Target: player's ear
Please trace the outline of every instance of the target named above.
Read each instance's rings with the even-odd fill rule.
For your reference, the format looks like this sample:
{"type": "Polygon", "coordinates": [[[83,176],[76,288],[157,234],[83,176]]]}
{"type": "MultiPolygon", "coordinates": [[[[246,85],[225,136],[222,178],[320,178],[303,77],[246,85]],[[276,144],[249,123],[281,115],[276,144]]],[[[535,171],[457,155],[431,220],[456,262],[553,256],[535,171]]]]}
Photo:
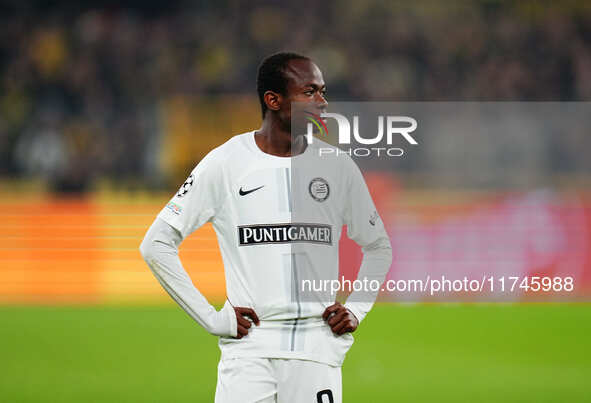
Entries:
{"type": "Polygon", "coordinates": [[[269,90],[264,93],[264,100],[266,105],[268,109],[276,111],[280,109],[282,100],[282,96],[278,93],[269,90]]]}

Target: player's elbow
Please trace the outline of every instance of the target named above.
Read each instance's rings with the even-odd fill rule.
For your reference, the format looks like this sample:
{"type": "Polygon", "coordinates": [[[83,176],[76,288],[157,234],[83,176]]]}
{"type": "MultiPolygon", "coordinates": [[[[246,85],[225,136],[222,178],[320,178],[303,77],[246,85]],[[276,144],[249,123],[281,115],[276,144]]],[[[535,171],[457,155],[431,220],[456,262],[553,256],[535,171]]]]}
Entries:
{"type": "Polygon", "coordinates": [[[149,238],[146,234],[146,237],[145,237],[140,245],[139,250],[142,256],[145,261],[149,261],[153,259],[154,255],[154,251],[153,240],[149,238]]]}
{"type": "Polygon", "coordinates": [[[393,252],[390,240],[391,239],[387,238],[386,239],[384,243],[385,255],[387,255],[390,262],[392,261],[393,257],[393,252]]]}
{"type": "Polygon", "coordinates": [[[141,254],[145,261],[148,263],[161,260],[171,255],[176,255],[178,252],[178,244],[180,244],[181,240],[180,234],[176,232],[176,230],[167,224],[159,220],[157,220],[148,230],[139,248],[141,254]]]}
{"type": "Polygon", "coordinates": [[[387,238],[386,238],[382,240],[383,241],[379,244],[378,249],[380,250],[385,254],[392,256],[392,247],[389,239],[387,238]]]}
{"type": "Polygon", "coordinates": [[[393,258],[393,253],[391,245],[389,243],[387,250],[387,257],[388,263],[389,261],[388,267],[392,264],[393,258]]]}
{"type": "Polygon", "coordinates": [[[392,249],[390,241],[388,237],[382,237],[369,244],[362,248],[363,253],[369,253],[376,256],[380,256],[382,258],[392,260],[392,249]]]}
{"type": "Polygon", "coordinates": [[[147,263],[158,260],[162,259],[162,255],[171,252],[174,248],[165,242],[162,238],[156,231],[151,228],[146,235],[140,245],[139,249],[142,256],[147,263]]]}
{"type": "Polygon", "coordinates": [[[388,239],[383,245],[379,245],[381,246],[375,250],[374,254],[384,261],[385,263],[386,261],[388,268],[392,264],[393,256],[392,248],[390,243],[388,239]]]}

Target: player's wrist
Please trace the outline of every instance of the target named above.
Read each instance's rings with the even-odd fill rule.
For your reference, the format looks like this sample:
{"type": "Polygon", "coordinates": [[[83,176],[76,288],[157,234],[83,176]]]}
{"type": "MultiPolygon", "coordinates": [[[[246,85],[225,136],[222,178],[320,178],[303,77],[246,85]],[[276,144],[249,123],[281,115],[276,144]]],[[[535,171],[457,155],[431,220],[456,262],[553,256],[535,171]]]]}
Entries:
{"type": "Polygon", "coordinates": [[[214,311],[210,319],[209,329],[205,329],[213,335],[223,337],[236,337],[237,333],[237,318],[233,307],[227,300],[223,307],[218,311],[214,311]]]}
{"type": "Polygon", "coordinates": [[[358,323],[359,325],[365,316],[365,314],[352,303],[345,303],[344,307],[354,316],[357,321],[357,325],[358,323]]]}

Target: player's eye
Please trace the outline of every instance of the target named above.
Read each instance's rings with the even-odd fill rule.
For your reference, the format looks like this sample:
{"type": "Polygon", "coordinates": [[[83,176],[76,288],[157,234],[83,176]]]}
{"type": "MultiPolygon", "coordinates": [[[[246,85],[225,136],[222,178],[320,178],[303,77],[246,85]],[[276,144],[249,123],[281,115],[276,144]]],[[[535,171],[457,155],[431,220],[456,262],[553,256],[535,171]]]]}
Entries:
{"type": "Polygon", "coordinates": [[[314,94],[314,90],[308,90],[304,92],[306,95],[311,96],[314,94]]]}

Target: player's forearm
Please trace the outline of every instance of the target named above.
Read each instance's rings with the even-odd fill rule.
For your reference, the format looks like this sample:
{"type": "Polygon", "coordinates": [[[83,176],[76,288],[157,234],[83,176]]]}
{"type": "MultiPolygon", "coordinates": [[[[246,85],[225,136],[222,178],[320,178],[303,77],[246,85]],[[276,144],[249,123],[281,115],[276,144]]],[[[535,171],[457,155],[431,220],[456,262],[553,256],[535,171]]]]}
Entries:
{"type": "MultiPolygon", "coordinates": [[[[385,279],[392,262],[392,250],[389,240],[386,236],[379,239],[375,242],[363,248],[363,257],[357,278],[367,284],[375,283],[377,281],[381,285],[385,279]]],[[[345,305],[357,318],[360,323],[371,309],[379,293],[379,289],[374,291],[368,288],[352,292],[345,305]]]]}
{"type": "Polygon", "coordinates": [[[237,328],[233,307],[228,303],[218,312],[195,287],[187,273],[183,267],[178,255],[178,247],[182,241],[181,235],[172,227],[161,219],[156,219],[148,231],[140,247],[141,254],[152,272],[162,286],[168,293],[190,316],[210,333],[221,336],[236,336],[237,328]]]}

